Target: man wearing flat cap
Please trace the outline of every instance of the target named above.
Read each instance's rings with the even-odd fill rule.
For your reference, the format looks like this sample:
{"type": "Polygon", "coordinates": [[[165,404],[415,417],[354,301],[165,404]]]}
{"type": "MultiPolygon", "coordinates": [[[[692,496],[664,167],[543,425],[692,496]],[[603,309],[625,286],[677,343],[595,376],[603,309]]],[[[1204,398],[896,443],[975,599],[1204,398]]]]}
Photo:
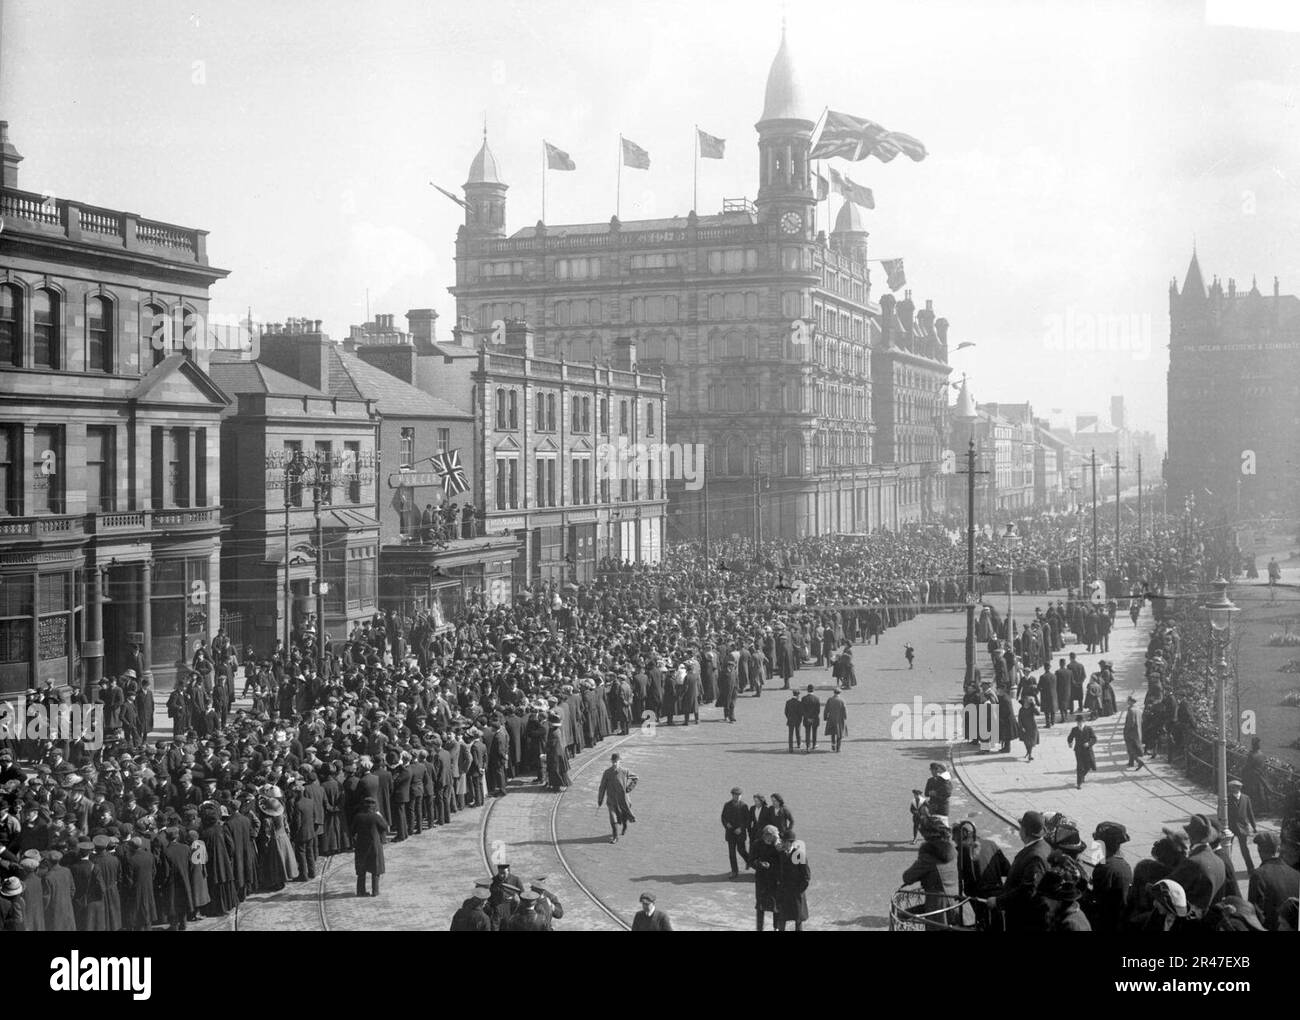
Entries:
{"type": "Polygon", "coordinates": [[[1260,864],[1250,876],[1247,900],[1255,906],[1266,929],[1270,931],[1279,930],[1279,914],[1288,901],[1300,895],[1300,872],[1286,864],[1278,855],[1280,842],[1276,834],[1267,831],[1258,833],[1253,837],[1260,854],[1260,864]]]}
{"type": "Polygon", "coordinates": [[[727,844],[732,880],[739,878],[738,856],[744,860],[747,870],[750,866],[749,856],[746,850],[746,837],[753,820],[752,808],[741,799],[743,790],[739,786],[731,788],[731,798],[724,803],[721,814],[721,822],[724,828],[724,837],[727,844]]]}

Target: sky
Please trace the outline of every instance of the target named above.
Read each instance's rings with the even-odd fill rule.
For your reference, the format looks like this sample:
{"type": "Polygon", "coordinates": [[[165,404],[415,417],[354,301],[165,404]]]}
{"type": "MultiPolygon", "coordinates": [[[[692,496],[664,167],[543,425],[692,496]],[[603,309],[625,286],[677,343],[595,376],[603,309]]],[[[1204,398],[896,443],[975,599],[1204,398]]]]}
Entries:
{"type": "Polygon", "coordinates": [[[1124,393],[1130,424],[1164,434],[1169,279],[1183,280],[1194,243],[1205,274],[1300,293],[1300,257],[1299,4],[1141,0],[923,0],[785,5],[778,0],[608,0],[593,6],[551,0],[446,2],[309,0],[0,0],[0,111],[21,154],[20,186],[209,231],[209,259],[231,275],[213,288],[213,309],[275,322],[293,316],[320,319],[336,338],[370,315],[434,306],[444,336],[453,321],[454,236],[463,214],[428,184],[460,189],[485,125],[508,185],[507,229],[531,226],[541,217],[541,139],[571,154],[578,170],[547,177],[547,222],[605,222],[615,211],[619,133],[650,151],[650,171],[622,171],[622,219],[686,214],[692,206],[692,127],[727,139],[727,158],[699,164],[699,212],[757,191],[756,123],[784,15],[807,106],[862,115],[925,141],[927,160],[836,164],[875,191],[876,209],[867,213],[872,257],[904,257],[912,297],[950,320],[954,365],[980,401],[1031,401],[1037,413],[1107,411],[1111,394],[1124,393]],[[1110,337],[1105,350],[1087,349],[1096,330],[1110,337]]]}

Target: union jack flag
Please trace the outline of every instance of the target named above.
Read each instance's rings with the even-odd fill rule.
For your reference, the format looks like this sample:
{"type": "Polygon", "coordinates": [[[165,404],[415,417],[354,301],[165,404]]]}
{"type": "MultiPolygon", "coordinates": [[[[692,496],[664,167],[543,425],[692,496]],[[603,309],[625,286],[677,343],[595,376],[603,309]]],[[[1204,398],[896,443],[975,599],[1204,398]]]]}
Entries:
{"type": "Polygon", "coordinates": [[[456,495],[466,492],[470,488],[468,480],[462,466],[458,449],[436,454],[430,459],[435,469],[442,478],[444,493],[448,496],[456,495]]]}

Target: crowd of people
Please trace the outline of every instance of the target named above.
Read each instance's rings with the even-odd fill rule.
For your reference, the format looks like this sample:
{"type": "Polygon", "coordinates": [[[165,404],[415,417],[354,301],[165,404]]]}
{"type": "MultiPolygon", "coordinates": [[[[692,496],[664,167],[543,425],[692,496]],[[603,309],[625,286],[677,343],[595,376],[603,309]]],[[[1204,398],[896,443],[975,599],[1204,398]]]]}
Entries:
{"type": "MultiPolygon", "coordinates": [[[[1265,758],[1257,736],[1229,787],[1226,831],[1217,819],[1195,814],[1179,829],[1165,829],[1146,859],[1131,864],[1122,850],[1130,838],[1124,824],[1103,820],[1085,837],[1086,828],[1067,814],[1029,811],[1020,820],[1021,849],[1012,861],[968,821],[952,826],[947,818],[951,783],[941,763],[935,763],[924,792],[916,791],[913,813],[923,844],[902,882],[919,885],[925,895],[911,914],[935,929],[956,925],[1011,931],[1086,931],[1295,930],[1300,880],[1300,818],[1285,817],[1278,833],[1258,828],[1254,808],[1271,800],[1265,758]],[[1246,889],[1238,883],[1231,853],[1234,843],[1247,867],[1246,889]]],[[[1119,611],[1126,608],[1135,626],[1148,599],[1166,611],[1179,581],[1204,581],[1220,568],[1200,545],[1179,543],[1158,529],[1146,543],[1133,542],[1134,564],[1143,571],[1127,598],[1089,599],[1086,589],[1071,599],[1040,609],[1015,632],[988,607],[981,615],[976,637],[987,642],[989,677],[978,668],[964,693],[966,738],[989,753],[1007,753],[1018,738],[1031,762],[1040,730],[1074,720],[1066,742],[1075,755],[1077,788],[1097,769],[1092,722],[1118,714],[1113,664],[1102,658],[1090,675],[1074,651],[1058,656],[1070,642],[1104,653],[1119,611]]],[[[1161,754],[1177,759],[1197,725],[1189,699],[1196,693],[1196,664],[1184,661],[1186,648],[1175,617],[1163,610],[1153,625],[1145,658],[1146,694],[1140,711],[1135,696],[1125,698],[1123,727],[1128,769],[1139,769],[1161,754]]]]}
{"type": "MultiPolygon", "coordinates": [[[[872,534],[750,544],[740,539],[714,544],[706,561],[698,545],[670,549],[657,565],[601,563],[594,583],[582,587],[541,584],[495,606],[475,592],[456,613],[379,614],[346,636],[320,635],[311,619],[269,650],[238,649],[222,631],[197,651],[165,701],[171,739],[152,739],[153,695],[142,660],[92,691],[31,691],[27,698],[87,700],[103,705],[106,739],[101,747],[82,740],[9,742],[0,763],[0,866],[6,888],[3,927],[93,930],[183,928],[200,916],[223,917],[250,895],[316,877],[322,856],[351,854],[361,895],[375,895],[384,867],[383,847],[456,822],[458,813],[509,793],[511,779],[567,789],[571,758],[634,726],[698,724],[701,705],[715,705],[734,724],[739,693],[759,695],[779,678],[787,690],[801,664],[829,665],[839,687],[854,686],[851,648],[920,613],[962,610],[967,586],[963,536],[939,523],[872,534]]],[[[789,824],[755,820],[744,824],[746,864],[761,874],[757,912],[801,924],[808,861],[789,824]]],[[[1048,517],[1025,522],[1012,587],[1055,585],[1072,577],[1067,521],[1048,517]]],[[[989,638],[1006,644],[1001,677],[1055,648],[1058,630],[1099,611],[1075,596],[999,640],[992,617],[989,638]]],[[[848,723],[834,693],[825,707],[800,695],[797,735],[810,751],[822,722],[836,750],[848,723]]],[[[1133,546],[1128,568],[1148,586],[1161,586],[1173,564],[1147,546],[1133,546]]],[[[1004,549],[993,535],[979,535],[980,586],[995,583],[1004,549]]],[[[611,802],[611,838],[620,838],[631,813],[626,778],[611,802]]]]}

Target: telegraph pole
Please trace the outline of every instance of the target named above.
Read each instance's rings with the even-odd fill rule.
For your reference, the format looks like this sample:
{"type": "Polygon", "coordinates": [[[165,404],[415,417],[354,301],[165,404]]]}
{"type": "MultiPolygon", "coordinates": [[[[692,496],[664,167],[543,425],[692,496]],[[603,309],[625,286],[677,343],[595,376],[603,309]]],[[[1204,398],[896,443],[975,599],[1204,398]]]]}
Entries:
{"type": "Polygon", "coordinates": [[[703,529],[703,552],[706,570],[710,561],[710,532],[708,488],[708,454],[706,450],[702,456],[702,491],[703,529]]]}
{"type": "Polygon", "coordinates": [[[1119,452],[1117,444],[1115,463],[1116,505],[1115,530],[1115,565],[1117,578],[1122,576],[1120,565],[1120,554],[1121,500],[1121,489],[1120,480],[1121,466],[1119,452]]]}
{"type": "Polygon", "coordinates": [[[976,443],[972,435],[967,452],[967,469],[960,473],[968,476],[967,497],[968,524],[967,529],[967,566],[965,668],[965,684],[969,685],[974,682],[975,644],[975,507],[976,475],[989,472],[976,470],[976,443]]]}
{"type": "Polygon", "coordinates": [[[1098,496],[1097,485],[1097,461],[1095,447],[1091,452],[1092,494],[1092,558],[1090,566],[1092,575],[1095,579],[1098,568],[1098,528],[1097,505],[1098,496]]]}
{"type": "Polygon", "coordinates": [[[1143,535],[1142,504],[1142,459],[1140,451],[1137,456],[1137,483],[1138,487],[1137,508],[1137,536],[1139,544],[1141,544],[1143,535]]]}
{"type": "Polygon", "coordinates": [[[317,652],[319,664],[323,663],[326,643],[325,622],[325,611],[324,567],[325,553],[323,535],[323,523],[321,511],[322,495],[322,471],[324,464],[324,454],[318,451],[316,455],[313,492],[316,556],[317,652]]]}

